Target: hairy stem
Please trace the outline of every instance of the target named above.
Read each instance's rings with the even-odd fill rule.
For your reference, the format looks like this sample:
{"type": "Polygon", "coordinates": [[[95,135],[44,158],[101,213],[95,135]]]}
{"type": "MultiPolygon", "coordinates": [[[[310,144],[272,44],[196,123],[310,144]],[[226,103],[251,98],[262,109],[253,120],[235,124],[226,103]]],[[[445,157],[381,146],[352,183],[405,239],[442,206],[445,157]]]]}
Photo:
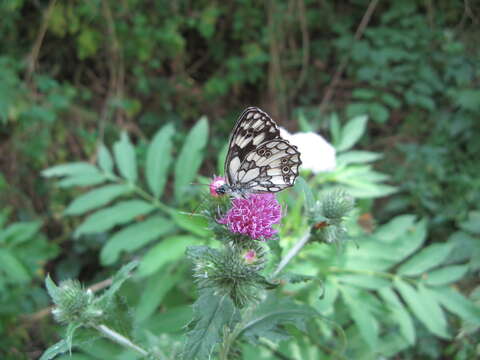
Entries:
{"type": "Polygon", "coordinates": [[[93,327],[106,337],[120,345],[124,347],[135,351],[140,354],[144,356],[148,356],[148,352],[139,346],[133,343],[131,340],[102,324],[103,325],[96,325],[93,327]]]}
{"type": "Polygon", "coordinates": [[[285,257],[281,260],[276,270],[273,272],[272,277],[274,277],[278,275],[286,266],[300,251],[306,244],[310,238],[310,229],[289,251],[285,257]]]}

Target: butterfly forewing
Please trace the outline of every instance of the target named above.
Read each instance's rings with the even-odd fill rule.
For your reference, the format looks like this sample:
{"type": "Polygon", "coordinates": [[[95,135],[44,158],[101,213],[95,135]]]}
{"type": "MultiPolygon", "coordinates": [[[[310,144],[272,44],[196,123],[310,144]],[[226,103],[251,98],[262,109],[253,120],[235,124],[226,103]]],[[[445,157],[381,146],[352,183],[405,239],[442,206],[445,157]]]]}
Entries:
{"type": "Polygon", "coordinates": [[[301,163],[300,154],[295,146],[280,137],[279,129],[273,120],[263,111],[254,107],[246,109],[238,119],[230,138],[229,149],[225,164],[225,170],[227,177],[227,182],[231,188],[233,194],[238,193],[244,195],[248,193],[254,193],[277,192],[293,185],[298,174],[298,170],[301,163]]]}

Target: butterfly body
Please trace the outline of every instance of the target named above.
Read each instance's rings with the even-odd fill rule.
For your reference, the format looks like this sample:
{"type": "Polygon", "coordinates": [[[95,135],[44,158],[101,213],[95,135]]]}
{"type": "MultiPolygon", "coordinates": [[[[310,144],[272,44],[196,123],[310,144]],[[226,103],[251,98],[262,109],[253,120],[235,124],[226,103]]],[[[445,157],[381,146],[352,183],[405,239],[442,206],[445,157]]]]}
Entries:
{"type": "Polygon", "coordinates": [[[300,154],[295,146],[291,145],[287,140],[281,138],[278,127],[268,114],[255,107],[248,107],[240,116],[235,125],[230,138],[228,152],[225,163],[226,183],[217,189],[218,195],[227,194],[233,197],[246,197],[251,193],[268,193],[277,192],[293,185],[298,175],[298,169],[301,163],[300,154]]]}

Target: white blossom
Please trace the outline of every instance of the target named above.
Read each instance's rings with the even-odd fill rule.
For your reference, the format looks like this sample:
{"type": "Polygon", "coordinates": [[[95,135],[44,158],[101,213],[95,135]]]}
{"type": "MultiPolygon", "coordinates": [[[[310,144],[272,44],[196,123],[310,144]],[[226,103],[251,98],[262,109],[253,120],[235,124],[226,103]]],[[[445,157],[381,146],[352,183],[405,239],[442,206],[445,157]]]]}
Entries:
{"type": "Polygon", "coordinates": [[[291,135],[286,129],[280,128],[280,135],[292,144],[297,146],[301,154],[301,159],[302,163],[301,168],[310,170],[314,173],[333,171],[336,165],[336,153],[335,148],[320,135],[313,132],[299,132],[291,135]]]}

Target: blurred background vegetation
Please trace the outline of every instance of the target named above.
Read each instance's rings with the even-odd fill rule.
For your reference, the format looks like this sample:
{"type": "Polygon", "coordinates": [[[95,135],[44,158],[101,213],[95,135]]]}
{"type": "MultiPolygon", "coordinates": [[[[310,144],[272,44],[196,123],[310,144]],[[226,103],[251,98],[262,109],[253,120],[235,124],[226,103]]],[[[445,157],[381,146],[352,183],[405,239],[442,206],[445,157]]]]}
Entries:
{"type": "MultiPolygon", "coordinates": [[[[177,244],[192,244],[188,236],[209,237],[193,219],[163,218],[143,221],[142,215],[90,230],[78,216],[108,203],[123,192],[118,187],[97,205],[68,204],[83,194],[101,181],[76,177],[73,170],[43,173],[47,176],[71,175],[58,184],[41,177],[42,170],[61,163],[86,162],[108,170],[108,149],[112,149],[117,163],[134,149],[139,167],[148,167],[150,149],[166,150],[172,165],[165,161],[165,184],[152,185],[147,173],[146,178],[154,195],[172,208],[191,210],[199,201],[202,188],[183,188],[199,174],[208,177],[220,170],[228,135],[237,116],[246,106],[259,106],[290,131],[318,131],[338,148],[337,168],[332,174],[304,175],[317,192],[329,186],[346,186],[356,195],[358,208],[349,230],[366,258],[370,256],[362,246],[362,237],[389,231],[409,242],[397,224],[426,231],[418,246],[447,245],[437,260],[450,266],[435,284],[450,284],[476,307],[440,304],[460,317],[445,316],[445,324],[428,324],[402,292],[403,300],[414,310],[417,336],[402,343],[390,340],[398,327],[382,323],[381,311],[393,294],[374,292],[383,286],[351,282],[364,292],[364,303],[350,303],[343,288],[344,301],[329,299],[317,308],[346,329],[347,344],[326,329],[318,329],[320,338],[313,339],[294,333],[294,339],[275,350],[264,344],[260,355],[245,344],[244,358],[314,359],[321,358],[443,358],[470,359],[478,355],[478,323],[464,322],[478,312],[480,255],[480,47],[480,4],[472,0],[410,0],[398,1],[354,0],[217,1],[65,0],[3,0],[0,4],[0,229],[0,353],[4,359],[36,358],[57,339],[59,329],[44,310],[50,303],[41,282],[47,272],[55,279],[78,278],[89,286],[106,278],[129,258],[138,257],[148,260],[140,270],[138,285],[147,284],[142,297],[135,299],[135,284],[128,285],[124,296],[134,302],[135,325],[158,335],[164,333],[181,340],[182,328],[192,314],[189,306],[195,297],[193,281],[177,244]],[[149,223],[153,235],[132,246],[127,239],[111,241],[112,232],[125,223],[149,223]],[[348,120],[368,114],[369,122],[356,121],[345,141],[348,120]],[[190,159],[185,142],[200,156],[190,159]],[[175,165],[175,161],[186,161],[190,170],[175,165]],[[369,324],[376,328],[373,339],[368,333],[369,324]],[[160,129],[155,147],[148,145],[160,129]],[[354,144],[357,151],[340,156],[354,144]],[[165,270],[174,275],[165,279],[165,270]],[[449,337],[438,327],[448,329],[449,337]]],[[[281,195],[290,205],[282,245],[288,247],[301,232],[302,218],[295,195],[281,195]]],[[[127,358],[109,344],[100,340],[83,352],[73,354],[79,359],[127,358]]],[[[313,245],[305,250],[310,274],[326,252],[313,245]]],[[[300,300],[322,303],[311,285],[306,290],[290,289],[300,300]]],[[[357,257],[353,246],[344,256],[357,257]]],[[[142,197],[142,189],[129,189],[142,197]]]]}

